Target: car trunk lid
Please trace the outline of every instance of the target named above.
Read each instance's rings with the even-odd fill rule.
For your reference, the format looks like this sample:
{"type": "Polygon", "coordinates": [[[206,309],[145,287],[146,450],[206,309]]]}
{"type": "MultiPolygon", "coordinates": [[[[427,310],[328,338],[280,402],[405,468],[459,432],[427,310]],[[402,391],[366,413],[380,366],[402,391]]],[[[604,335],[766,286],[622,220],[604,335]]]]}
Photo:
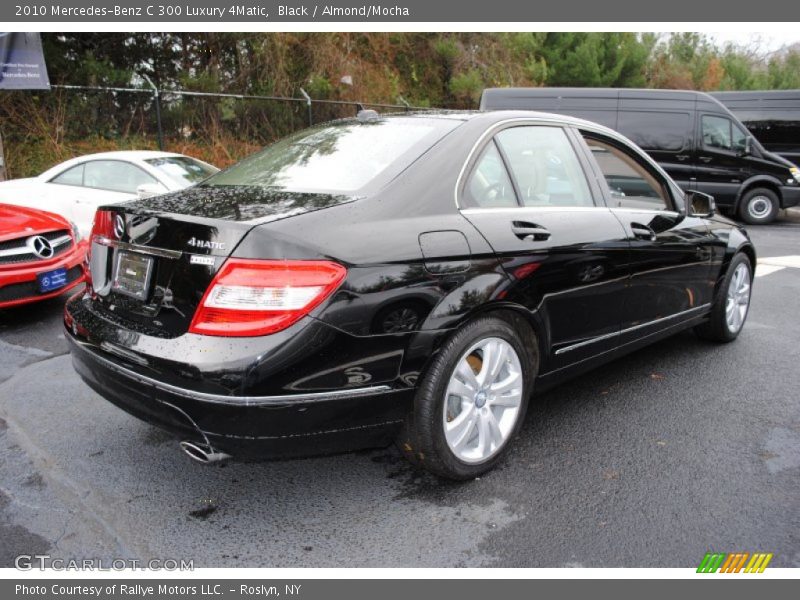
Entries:
{"type": "Polygon", "coordinates": [[[282,193],[235,186],[220,190],[198,187],[159,197],[105,207],[99,211],[92,235],[90,259],[93,305],[104,317],[132,331],[160,337],[175,337],[186,333],[199,304],[219,269],[251,229],[260,224],[323,208],[353,199],[325,194],[282,193]]]}

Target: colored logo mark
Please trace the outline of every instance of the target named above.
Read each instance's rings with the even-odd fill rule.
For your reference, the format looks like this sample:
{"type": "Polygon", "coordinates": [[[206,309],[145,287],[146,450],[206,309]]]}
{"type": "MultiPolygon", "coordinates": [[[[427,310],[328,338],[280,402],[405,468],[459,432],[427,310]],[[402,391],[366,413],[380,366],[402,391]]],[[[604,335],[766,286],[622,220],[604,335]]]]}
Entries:
{"type": "Polygon", "coordinates": [[[763,573],[773,557],[773,553],[706,553],[696,572],[699,573],[737,573],[741,572],[748,573],[763,573]]]}

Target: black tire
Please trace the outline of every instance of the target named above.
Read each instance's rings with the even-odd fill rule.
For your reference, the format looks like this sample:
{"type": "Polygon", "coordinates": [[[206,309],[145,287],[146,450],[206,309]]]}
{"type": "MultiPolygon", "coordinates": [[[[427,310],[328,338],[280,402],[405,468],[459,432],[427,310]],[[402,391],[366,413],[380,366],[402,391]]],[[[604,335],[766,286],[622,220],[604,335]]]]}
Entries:
{"type": "Polygon", "coordinates": [[[722,343],[727,343],[736,339],[744,325],[749,309],[749,300],[747,307],[747,311],[738,330],[734,332],[730,330],[726,317],[726,306],[728,295],[728,291],[737,267],[741,264],[745,264],[749,274],[751,287],[753,279],[753,269],[749,258],[743,253],[738,253],[732,259],[711,311],[709,320],[694,328],[695,333],[702,339],[722,343]]]}
{"type": "Polygon", "coordinates": [[[771,223],[777,217],[780,207],[778,195],[773,191],[767,188],[754,188],[746,191],[739,203],[739,216],[741,220],[749,224],[759,225],[771,223]]]}
{"type": "Polygon", "coordinates": [[[525,322],[513,316],[509,321],[497,317],[485,316],[470,322],[457,331],[444,343],[419,383],[415,400],[413,413],[408,417],[398,442],[399,449],[416,465],[421,466],[442,477],[457,480],[472,479],[494,468],[504,455],[523,422],[539,361],[538,345],[533,333],[525,322]],[[522,378],[522,398],[516,422],[500,448],[484,462],[473,464],[461,461],[448,446],[442,421],[446,391],[452,373],[463,354],[476,342],[489,337],[500,338],[510,344],[520,359],[522,378]]]}

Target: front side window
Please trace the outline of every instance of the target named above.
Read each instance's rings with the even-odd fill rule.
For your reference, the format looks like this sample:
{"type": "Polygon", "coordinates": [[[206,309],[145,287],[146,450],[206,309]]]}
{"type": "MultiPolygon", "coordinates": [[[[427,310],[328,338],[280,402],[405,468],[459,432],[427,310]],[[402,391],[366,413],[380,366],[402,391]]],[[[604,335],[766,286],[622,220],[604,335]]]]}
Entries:
{"type": "Polygon", "coordinates": [[[740,128],[735,124],[732,123],[732,139],[733,151],[739,153],[744,152],[746,148],[746,143],[747,133],[740,128]]]}
{"type": "Polygon", "coordinates": [[[661,210],[670,208],[669,195],[663,182],[634,156],[614,145],[594,138],[586,137],[586,142],[609,187],[612,208],[623,208],[661,210]]]}
{"type": "Polygon", "coordinates": [[[558,207],[595,206],[585,175],[578,158],[564,130],[560,127],[544,126],[520,126],[506,129],[497,134],[496,139],[508,162],[510,171],[515,179],[523,206],[541,207],[552,206],[558,207]]]}
{"type": "Polygon", "coordinates": [[[701,121],[703,145],[708,148],[718,149],[733,152],[744,152],[746,145],[746,132],[728,118],[710,115],[703,115],[701,121]]]}
{"type": "Polygon", "coordinates": [[[160,186],[161,184],[153,177],[140,168],[130,163],[118,160],[97,160],[85,163],[84,180],[84,186],[99,189],[134,194],[140,185],[149,184],[160,186]]]}

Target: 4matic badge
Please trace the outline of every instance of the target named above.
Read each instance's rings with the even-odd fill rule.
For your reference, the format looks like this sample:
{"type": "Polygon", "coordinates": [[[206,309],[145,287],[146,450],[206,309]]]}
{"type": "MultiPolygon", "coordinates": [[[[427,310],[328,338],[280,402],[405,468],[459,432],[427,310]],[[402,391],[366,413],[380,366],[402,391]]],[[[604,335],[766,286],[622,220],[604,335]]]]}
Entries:
{"type": "Polygon", "coordinates": [[[191,246],[195,248],[200,248],[220,250],[225,250],[225,243],[207,240],[200,240],[193,237],[187,241],[187,245],[191,246]]]}

